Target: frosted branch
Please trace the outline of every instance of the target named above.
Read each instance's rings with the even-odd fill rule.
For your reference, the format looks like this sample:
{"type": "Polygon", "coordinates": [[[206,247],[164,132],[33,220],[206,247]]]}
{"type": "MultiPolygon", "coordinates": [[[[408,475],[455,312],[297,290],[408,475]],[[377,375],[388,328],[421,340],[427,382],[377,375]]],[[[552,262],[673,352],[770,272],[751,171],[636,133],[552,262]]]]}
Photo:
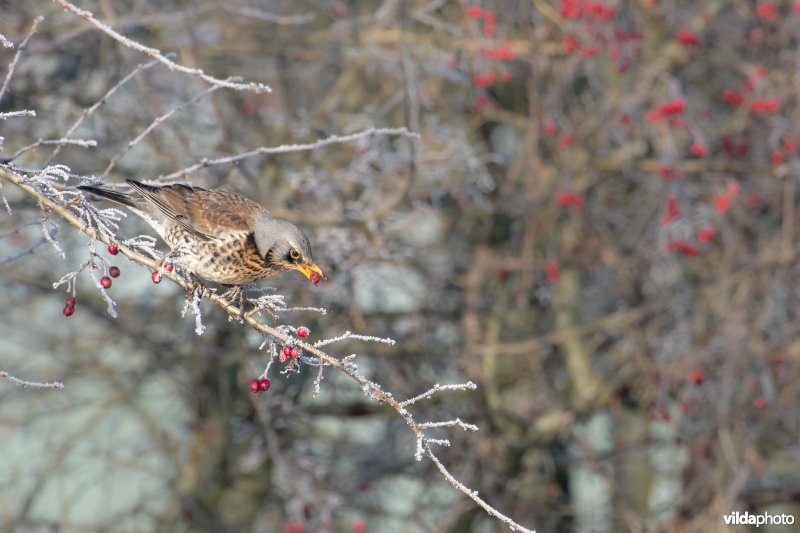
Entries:
{"type": "Polygon", "coordinates": [[[64,389],[65,387],[63,383],[56,381],[45,383],[29,381],[14,377],[5,371],[0,371],[0,377],[8,380],[22,388],[28,387],[39,388],[64,389]]]}
{"type": "Polygon", "coordinates": [[[153,130],[177,112],[196,103],[207,96],[220,88],[220,86],[213,86],[191,99],[186,101],[158,117],[154,120],[136,137],[127,143],[127,144],[109,163],[103,172],[101,177],[105,178],[120,159],[143,139],[153,130]]]}
{"type": "Polygon", "coordinates": [[[361,132],[348,135],[334,135],[312,143],[283,145],[276,147],[262,147],[233,156],[211,159],[206,158],[193,165],[171,174],[160,176],[159,180],[163,182],[179,179],[188,174],[193,173],[205,167],[234,163],[249,158],[262,155],[277,154],[317,149],[332,144],[350,142],[374,135],[398,135],[419,140],[420,135],[403,127],[401,128],[370,128],[361,132]]]}
{"type": "Polygon", "coordinates": [[[481,507],[490,515],[505,523],[512,531],[521,531],[527,533],[535,533],[535,530],[530,530],[520,525],[507,516],[499,512],[492,506],[479,497],[478,492],[470,489],[451,474],[432,451],[428,443],[423,443],[422,446],[426,455],[432,460],[440,472],[454,488],[466,495],[481,507]]]}
{"type": "Polygon", "coordinates": [[[337,337],[321,340],[314,343],[314,347],[319,348],[331,344],[349,339],[361,340],[371,342],[376,342],[394,346],[395,342],[392,338],[380,338],[380,337],[355,334],[347,330],[345,333],[337,337]]]}
{"type": "MultiPolygon", "coordinates": [[[[84,121],[88,117],[92,114],[102,105],[107,102],[110,97],[121,87],[140,72],[159,64],[158,60],[154,60],[147,63],[137,65],[135,68],[112,87],[98,100],[91,106],[85,109],[78,118],[68,130],[64,136],[65,139],[69,139],[84,121]]],[[[60,143],[45,162],[44,166],[49,165],[52,160],[59,154],[64,145],[60,143]]],[[[166,58],[172,58],[175,54],[167,54],[166,58]]]]}
{"type": "Polygon", "coordinates": [[[181,72],[200,79],[214,86],[240,91],[247,91],[259,93],[266,93],[271,92],[271,88],[266,85],[258,83],[241,83],[218,79],[205,73],[200,69],[187,67],[172,61],[158,49],[148,47],[121,34],[108,25],[98,21],[90,11],[80,9],[66,0],[56,0],[64,9],[78,15],[122,45],[140,52],[160,62],[173,71],[181,72]]]}
{"type": "Polygon", "coordinates": [[[435,393],[445,391],[450,391],[473,390],[477,389],[477,385],[470,381],[462,384],[453,384],[445,385],[435,384],[433,388],[419,395],[399,403],[401,407],[413,404],[423,399],[430,399],[435,393]]]}
{"type": "Polygon", "coordinates": [[[187,298],[183,309],[181,313],[181,317],[185,317],[187,310],[191,309],[195,318],[195,333],[199,336],[203,335],[206,329],[202,322],[202,317],[199,305],[201,297],[200,292],[193,292],[191,299],[187,298]]]}
{"type": "Polygon", "coordinates": [[[31,110],[17,110],[19,111],[4,112],[0,114],[0,120],[4,120],[9,118],[24,117],[35,117],[36,115],[35,111],[31,110]]]}
{"type": "Polygon", "coordinates": [[[61,147],[68,145],[77,146],[87,148],[93,148],[97,146],[97,141],[89,139],[85,140],[79,139],[71,139],[64,137],[66,138],[48,140],[42,139],[37,140],[36,142],[19,149],[13,156],[14,160],[24,153],[44,145],[53,145],[61,147]]]}
{"type": "Polygon", "coordinates": [[[34,20],[30,30],[18,47],[14,56],[14,57],[9,65],[7,73],[2,85],[0,88],[0,101],[6,92],[10,81],[13,75],[20,58],[22,51],[23,51],[32,35],[36,32],[38,26],[43,20],[43,16],[37,16],[34,20]]]}
{"type": "Polygon", "coordinates": [[[419,423],[418,426],[421,429],[452,427],[456,426],[466,431],[478,431],[479,427],[476,425],[463,422],[460,418],[455,418],[457,419],[447,421],[419,423]]]}

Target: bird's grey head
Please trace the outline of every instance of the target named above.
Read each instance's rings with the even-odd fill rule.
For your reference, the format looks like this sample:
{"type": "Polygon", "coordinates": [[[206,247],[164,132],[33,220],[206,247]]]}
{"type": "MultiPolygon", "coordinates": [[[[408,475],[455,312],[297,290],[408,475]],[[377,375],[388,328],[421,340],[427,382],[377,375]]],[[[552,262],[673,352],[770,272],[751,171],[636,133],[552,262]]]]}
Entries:
{"type": "Polygon", "coordinates": [[[316,283],[324,277],[321,270],[314,263],[309,239],[305,233],[291,222],[273,217],[266,213],[262,213],[254,223],[254,238],[260,255],[280,270],[287,270],[294,269],[300,271],[313,282],[316,283]]]}

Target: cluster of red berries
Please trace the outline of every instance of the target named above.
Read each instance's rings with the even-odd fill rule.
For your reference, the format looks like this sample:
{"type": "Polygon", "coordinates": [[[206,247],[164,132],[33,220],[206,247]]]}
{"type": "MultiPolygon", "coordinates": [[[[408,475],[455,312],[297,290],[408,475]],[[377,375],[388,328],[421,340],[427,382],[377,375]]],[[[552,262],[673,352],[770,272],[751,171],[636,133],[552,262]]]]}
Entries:
{"type": "Polygon", "coordinates": [[[250,391],[254,393],[265,392],[270,388],[271,384],[270,380],[265,377],[260,379],[254,379],[250,381],[249,386],[250,391]]]}
{"type": "MultiPolygon", "coordinates": [[[[162,276],[161,272],[157,270],[151,273],[151,279],[153,283],[157,284],[161,282],[162,276]]],[[[170,272],[174,271],[174,266],[168,262],[163,265],[163,270],[170,272]]]]}
{"type": "Polygon", "coordinates": [[[74,296],[68,296],[65,301],[65,304],[63,309],[63,313],[65,317],[71,316],[74,312],[77,301],[74,296]]]}
{"type": "Polygon", "coordinates": [[[282,349],[279,355],[279,360],[284,363],[289,357],[296,359],[300,357],[301,353],[299,349],[295,346],[285,345],[282,349]]]}

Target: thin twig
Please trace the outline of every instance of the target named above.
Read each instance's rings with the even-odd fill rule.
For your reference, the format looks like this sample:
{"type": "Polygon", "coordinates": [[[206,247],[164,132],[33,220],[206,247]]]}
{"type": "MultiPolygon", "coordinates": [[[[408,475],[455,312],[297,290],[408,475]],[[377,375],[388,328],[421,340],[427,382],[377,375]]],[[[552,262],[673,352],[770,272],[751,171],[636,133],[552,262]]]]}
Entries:
{"type": "MultiPolygon", "coordinates": [[[[84,121],[87,118],[97,110],[101,105],[105,104],[112,95],[121,87],[140,72],[159,64],[158,60],[154,60],[147,63],[143,63],[138,65],[129,73],[125,76],[116,84],[112,87],[98,100],[91,106],[85,109],[63,136],[64,138],[69,139],[84,121]]],[[[41,166],[46,168],[60,152],[64,145],[58,145],[53,152],[41,166]]],[[[174,54],[167,54],[166,57],[171,58],[174,54]]]]}
{"type": "Polygon", "coordinates": [[[4,378],[22,388],[28,387],[41,388],[64,389],[65,385],[63,383],[56,381],[45,383],[29,381],[17,378],[9,374],[5,371],[0,371],[0,378],[4,378]]]}
{"type": "MultiPolygon", "coordinates": [[[[31,254],[40,246],[48,242],[52,242],[53,238],[58,231],[58,227],[54,223],[52,233],[48,232],[44,229],[41,237],[34,243],[25,249],[13,255],[2,258],[0,258],[0,265],[4,265],[12,262],[26,255],[31,254]],[[50,239],[46,238],[45,234],[49,235],[50,239]]],[[[2,238],[10,234],[18,233],[19,228],[11,232],[0,236],[2,238]]],[[[41,222],[31,223],[29,224],[25,224],[25,226],[34,224],[38,224],[41,222]]]]}
{"type": "Polygon", "coordinates": [[[153,130],[170,117],[177,112],[197,102],[221,87],[219,86],[213,86],[188,101],[186,101],[174,108],[158,117],[154,120],[136,137],[127,143],[127,145],[111,160],[102,174],[102,178],[106,178],[118,161],[131,149],[137,144],[153,130]]]}
{"type": "Polygon", "coordinates": [[[31,110],[19,110],[17,111],[13,111],[0,113],[0,119],[5,120],[9,118],[26,117],[35,117],[36,115],[35,111],[31,110]]]}
{"type": "Polygon", "coordinates": [[[426,455],[432,460],[440,472],[451,485],[474,501],[490,515],[505,523],[513,531],[521,531],[527,533],[535,533],[535,531],[526,528],[518,524],[509,517],[501,513],[483,499],[479,497],[478,492],[470,489],[453,476],[433,452],[427,442],[424,446],[426,455]]]}
{"type": "Polygon", "coordinates": [[[240,91],[249,91],[257,93],[266,93],[271,92],[271,88],[266,85],[258,83],[240,83],[219,79],[206,74],[200,69],[187,67],[172,61],[158,49],[148,47],[128,38],[116,31],[108,25],[101,22],[89,11],[83,10],[65,0],[56,0],[63,8],[83,18],[91,24],[121,44],[151,57],[167,66],[170,70],[184,73],[202,80],[214,86],[240,91]]]}
{"type": "Polygon", "coordinates": [[[90,139],[82,140],[84,139],[71,139],[66,137],[59,139],[38,139],[36,142],[21,148],[13,155],[13,159],[17,159],[21,155],[26,152],[37,148],[46,145],[50,146],[54,145],[60,147],[70,145],[88,148],[93,148],[97,146],[97,141],[90,139]]]}
{"type": "Polygon", "coordinates": [[[2,85],[0,88],[0,101],[5,94],[17,64],[23,51],[32,35],[34,34],[38,26],[42,21],[44,17],[38,15],[34,20],[30,30],[18,47],[14,57],[9,66],[6,76],[2,85]]]}
{"type": "Polygon", "coordinates": [[[283,145],[275,147],[262,147],[232,156],[213,159],[204,159],[197,163],[171,174],[160,176],[159,181],[167,181],[179,179],[186,175],[206,167],[239,162],[244,159],[261,155],[275,154],[317,149],[332,144],[350,142],[374,135],[399,135],[419,140],[420,135],[405,128],[400,128],[371,128],[357,133],[346,135],[333,135],[312,143],[283,145]]]}

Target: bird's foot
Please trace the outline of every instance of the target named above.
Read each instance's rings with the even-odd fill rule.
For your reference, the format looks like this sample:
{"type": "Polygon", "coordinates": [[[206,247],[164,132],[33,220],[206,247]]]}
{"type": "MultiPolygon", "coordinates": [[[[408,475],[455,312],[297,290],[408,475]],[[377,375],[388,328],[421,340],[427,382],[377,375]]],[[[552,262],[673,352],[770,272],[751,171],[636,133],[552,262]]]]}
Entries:
{"type": "Polygon", "coordinates": [[[224,293],[221,296],[225,301],[232,305],[236,305],[239,310],[239,319],[245,319],[245,309],[244,305],[245,299],[245,291],[243,287],[236,285],[237,286],[232,286],[224,293]]]}
{"type": "Polygon", "coordinates": [[[215,291],[205,286],[195,274],[191,273],[189,275],[189,281],[190,285],[185,294],[186,301],[192,301],[196,299],[200,299],[208,297],[215,291]]]}

